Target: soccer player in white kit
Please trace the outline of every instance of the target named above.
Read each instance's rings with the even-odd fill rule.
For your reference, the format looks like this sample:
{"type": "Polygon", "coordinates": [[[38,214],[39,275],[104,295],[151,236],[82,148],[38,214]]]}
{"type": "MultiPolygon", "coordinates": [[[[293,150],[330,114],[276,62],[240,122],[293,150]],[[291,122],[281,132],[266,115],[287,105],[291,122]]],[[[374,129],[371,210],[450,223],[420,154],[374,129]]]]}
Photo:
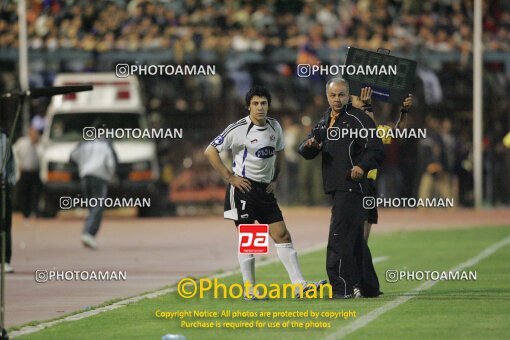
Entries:
{"type": "MultiPolygon", "coordinates": [[[[271,95],[265,87],[255,85],[246,95],[245,102],[249,111],[249,115],[230,125],[217,137],[211,143],[205,151],[205,155],[216,171],[229,182],[226,193],[224,218],[234,220],[236,227],[240,224],[251,224],[257,221],[263,224],[268,224],[270,236],[274,240],[278,255],[288,273],[292,284],[302,284],[305,291],[313,286],[317,288],[328,281],[309,282],[304,279],[298,262],[297,253],[293,247],[290,233],[287,229],[280,209],[274,195],[280,165],[284,158],[282,154],[284,147],[282,126],[276,120],[267,116],[271,100],[271,95]],[[225,150],[232,150],[233,158],[232,172],[222,163],[219,153],[225,150]]],[[[244,254],[239,253],[238,257],[244,282],[249,281],[251,285],[255,285],[255,258],[253,254],[244,254]]],[[[245,292],[245,299],[256,299],[252,292],[245,292]]]]}

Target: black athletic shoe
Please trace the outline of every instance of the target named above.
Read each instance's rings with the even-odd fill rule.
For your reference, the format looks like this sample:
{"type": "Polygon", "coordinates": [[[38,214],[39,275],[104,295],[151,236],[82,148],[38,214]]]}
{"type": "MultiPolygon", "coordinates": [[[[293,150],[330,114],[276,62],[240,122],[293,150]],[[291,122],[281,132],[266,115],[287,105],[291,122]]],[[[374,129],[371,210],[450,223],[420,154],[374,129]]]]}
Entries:
{"type": "Polygon", "coordinates": [[[321,281],[313,282],[306,282],[303,286],[303,292],[302,296],[300,291],[297,291],[295,294],[295,298],[300,298],[305,297],[305,292],[306,292],[314,287],[317,290],[323,285],[327,283],[327,280],[319,280],[321,281]]]}

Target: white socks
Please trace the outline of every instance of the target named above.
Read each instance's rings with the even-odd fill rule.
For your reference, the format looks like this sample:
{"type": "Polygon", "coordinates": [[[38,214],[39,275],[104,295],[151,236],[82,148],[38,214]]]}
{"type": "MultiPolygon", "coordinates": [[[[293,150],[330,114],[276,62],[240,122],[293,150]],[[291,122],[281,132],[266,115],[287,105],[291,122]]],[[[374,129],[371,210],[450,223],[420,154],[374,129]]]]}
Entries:
{"type": "Polygon", "coordinates": [[[302,275],[301,270],[299,265],[296,251],[293,247],[292,243],[282,243],[278,244],[275,244],[277,250],[278,256],[281,261],[286,269],[291,280],[292,284],[305,284],[306,282],[302,275]]]}
{"type": "MultiPolygon", "coordinates": [[[[238,258],[240,266],[243,279],[243,283],[249,281],[252,286],[249,288],[251,288],[250,295],[253,295],[253,285],[255,285],[255,259],[253,254],[243,254],[239,253],[238,258]]],[[[246,296],[246,291],[245,294],[246,296]]]]}
{"type": "MultiPolygon", "coordinates": [[[[278,244],[275,244],[278,256],[288,273],[292,284],[307,284],[303,276],[298,262],[297,253],[293,247],[292,243],[282,243],[278,244]]],[[[253,296],[253,287],[255,284],[255,258],[253,254],[238,254],[238,258],[243,279],[243,283],[249,281],[251,285],[249,294],[253,296]]],[[[245,294],[249,292],[245,292],[245,294]]]]}

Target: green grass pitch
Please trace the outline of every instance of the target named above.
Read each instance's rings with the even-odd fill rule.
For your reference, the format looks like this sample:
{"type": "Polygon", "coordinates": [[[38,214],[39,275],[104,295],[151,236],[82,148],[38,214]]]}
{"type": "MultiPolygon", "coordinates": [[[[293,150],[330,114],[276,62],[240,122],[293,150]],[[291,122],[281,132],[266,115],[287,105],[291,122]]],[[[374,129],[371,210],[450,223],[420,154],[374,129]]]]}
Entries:
{"type": "MultiPolygon", "coordinates": [[[[422,270],[441,271],[451,269],[478,255],[485,249],[510,236],[510,226],[434,231],[411,231],[372,235],[369,243],[374,257],[386,256],[385,260],[375,265],[384,295],[376,299],[324,300],[301,300],[291,299],[281,300],[249,301],[230,299],[213,299],[209,293],[204,299],[184,299],[173,293],[77,321],[64,323],[20,338],[39,339],[159,339],[165,334],[183,334],[189,339],[313,339],[336,338],[339,331],[376,308],[386,305],[402,296],[409,295],[409,291],[421,285],[424,281],[399,281],[395,283],[385,282],[385,270],[422,270]],[[242,318],[238,319],[218,318],[209,319],[187,318],[188,321],[208,321],[229,322],[258,320],[266,323],[265,328],[237,329],[224,328],[206,329],[181,328],[179,319],[162,319],[155,316],[156,310],[165,311],[223,310],[260,312],[293,311],[356,311],[356,317],[345,319],[275,318],[242,318]],[[329,323],[329,328],[281,328],[285,321],[318,322],[329,323]],[[268,328],[269,323],[280,324],[280,328],[268,328]]],[[[415,294],[412,299],[382,314],[364,326],[348,334],[348,338],[396,339],[462,338],[509,339],[510,335],[509,309],[510,303],[510,245],[506,245],[465,271],[477,271],[477,281],[441,281],[430,288],[415,294]]],[[[311,280],[325,279],[325,250],[299,256],[305,278],[311,280]]],[[[257,281],[268,285],[272,283],[287,283],[287,275],[279,261],[257,269],[257,281]]],[[[240,274],[219,279],[222,284],[240,283],[240,274]]]]}

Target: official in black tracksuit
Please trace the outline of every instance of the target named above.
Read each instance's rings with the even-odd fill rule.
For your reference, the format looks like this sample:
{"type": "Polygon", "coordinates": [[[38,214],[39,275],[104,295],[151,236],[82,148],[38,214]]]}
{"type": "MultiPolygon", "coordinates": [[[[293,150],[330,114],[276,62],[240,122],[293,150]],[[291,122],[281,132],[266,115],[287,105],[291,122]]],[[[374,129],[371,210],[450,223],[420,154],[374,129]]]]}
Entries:
{"type": "MultiPolygon", "coordinates": [[[[355,287],[362,283],[362,266],[363,250],[366,244],[363,240],[364,211],[362,206],[363,190],[362,184],[369,170],[378,168],[384,159],[384,153],[381,140],[374,135],[367,138],[360,132],[364,129],[376,129],[375,124],[365,113],[349,105],[349,92],[348,83],[341,78],[333,78],[326,85],[327,96],[330,107],[325,113],[323,117],[299,148],[299,153],[306,159],[312,159],[322,152],[322,170],[324,191],[332,196],[333,203],[327,250],[327,272],[336,298],[348,298],[353,296],[355,287]]],[[[369,295],[375,296],[379,295],[377,282],[377,292],[370,292],[369,295]]]]}

